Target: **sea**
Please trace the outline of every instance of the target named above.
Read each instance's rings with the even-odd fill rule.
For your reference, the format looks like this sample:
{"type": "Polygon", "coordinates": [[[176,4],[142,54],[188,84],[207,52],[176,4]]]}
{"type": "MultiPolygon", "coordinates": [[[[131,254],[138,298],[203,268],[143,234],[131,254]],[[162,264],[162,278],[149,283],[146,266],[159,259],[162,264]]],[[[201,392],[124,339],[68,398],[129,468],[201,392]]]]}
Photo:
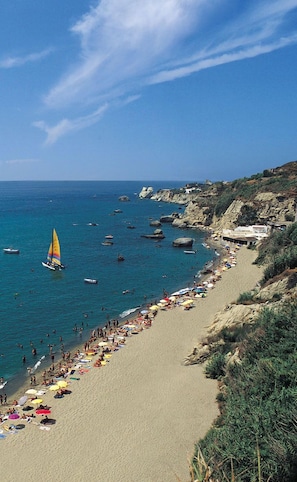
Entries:
{"type": "Polygon", "coordinates": [[[158,301],[164,296],[184,287],[191,286],[205,264],[215,257],[215,252],[202,245],[206,234],[198,230],[174,228],[170,223],[164,223],[161,228],[166,238],[160,241],[143,238],[143,234],[152,234],[155,228],[149,225],[152,220],[159,220],[161,216],[184,212],[184,206],[138,198],[143,186],[152,186],[154,191],[165,188],[171,189],[182,187],[181,183],[169,181],[71,181],[0,182],[0,303],[0,377],[7,383],[0,391],[8,396],[24,384],[29,375],[29,369],[37,373],[51,363],[50,348],[58,359],[63,351],[70,351],[90,337],[91,330],[104,326],[111,320],[123,321],[128,316],[146,307],[148,303],[158,301]],[[46,260],[53,227],[58,232],[61,248],[61,259],[66,268],[58,272],[45,269],[41,263],[46,260]],[[184,236],[193,237],[195,254],[185,254],[183,249],[172,246],[173,239],[184,236]],[[5,254],[2,249],[12,247],[20,250],[19,255],[5,254]],[[98,284],[85,284],[84,278],[98,279],[98,284]],[[104,245],[107,236],[113,236],[111,245],[104,245]],[[120,196],[127,196],[129,201],[119,201],[120,196]],[[118,254],[124,256],[124,261],[118,262],[118,254]],[[35,348],[37,355],[31,354],[35,348]]]}

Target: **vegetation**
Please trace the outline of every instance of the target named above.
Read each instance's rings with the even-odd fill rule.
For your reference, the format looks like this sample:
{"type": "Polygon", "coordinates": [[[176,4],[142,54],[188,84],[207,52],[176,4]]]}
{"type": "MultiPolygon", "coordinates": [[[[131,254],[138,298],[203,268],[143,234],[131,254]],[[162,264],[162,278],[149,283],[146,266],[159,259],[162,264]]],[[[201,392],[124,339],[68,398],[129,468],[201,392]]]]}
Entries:
{"type": "MultiPolygon", "coordinates": [[[[297,340],[297,303],[284,305],[279,312],[267,309],[262,312],[253,330],[240,346],[242,352],[241,363],[227,366],[225,370],[223,394],[219,397],[221,415],[207,435],[197,446],[193,462],[193,472],[197,480],[202,481],[210,480],[209,475],[215,481],[224,481],[249,482],[254,481],[289,482],[297,480],[297,407],[296,403],[297,391],[297,360],[295,351],[297,340]],[[201,453],[206,464],[201,464],[201,453]]],[[[221,368],[222,352],[213,358],[221,368]]]]}
{"type": "Polygon", "coordinates": [[[256,223],[260,221],[258,219],[257,210],[253,207],[246,204],[242,206],[240,215],[238,216],[236,225],[240,226],[244,226],[256,224],[256,223]]]}
{"type": "Polygon", "coordinates": [[[219,197],[215,206],[215,210],[214,211],[216,216],[220,216],[226,211],[233,201],[234,201],[235,197],[234,193],[230,192],[228,190],[225,192],[219,197]]]}
{"type": "MultiPolygon", "coordinates": [[[[219,334],[223,343],[217,343],[205,368],[206,376],[219,379],[220,391],[217,397],[220,414],[209,433],[196,445],[191,470],[193,480],[201,482],[292,482],[297,480],[297,359],[296,351],[297,337],[297,300],[293,297],[276,308],[264,307],[254,324],[231,331],[226,328],[219,334]],[[228,354],[236,349],[240,357],[229,360],[228,354]]],[[[257,263],[268,263],[264,276],[263,283],[276,275],[281,276],[284,270],[297,266],[297,222],[283,231],[276,231],[261,245],[257,263]]],[[[247,304],[253,300],[253,292],[247,292],[240,295],[238,302],[247,304]]],[[[288,278],[288,283],[296,287],[297,275],[295,270],[288,278]]],[[[273,301],[281,299],[281,293],[275,293],[273,301]]]]}
{"type": "Polygon", "coordinates": [[[254,293],[250,292],[243,292],[245,293],[241,293],[237,301],[238,304],[248,304],[252,302],[253,302],[254,297],[254,293]]]}
{"type": "Polygon", "coordinates": [[[220,379],[225,373],[225,367],[226,363],[225,359],[225,355],[221,353],[215,353],[210,359],[207,363],[205,369],[205,373],[208,378],[216,379],[220,379]]]}
{"type": "Polygon", "coordinates": [[[264,271],[264,275],[262,280],[262,284],[274,277],[280,274],[287,269],[293,269],[297,267],[297,223],[294,223],[283,231],[275,231],[270,237],[265,240],[259,248],[259,254],[254,263],[260,264],[269,263],[264,271]]]}

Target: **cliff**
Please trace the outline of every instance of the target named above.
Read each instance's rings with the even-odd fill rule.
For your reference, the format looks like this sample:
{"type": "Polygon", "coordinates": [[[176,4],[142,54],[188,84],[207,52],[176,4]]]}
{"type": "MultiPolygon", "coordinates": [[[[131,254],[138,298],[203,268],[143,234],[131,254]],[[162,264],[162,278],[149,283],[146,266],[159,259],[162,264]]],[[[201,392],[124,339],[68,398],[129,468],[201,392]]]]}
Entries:
{"type": "Polygon", "coordinates": [[[222,182],[198,184],[191,188],[187,186],[173,190],[160,190],[156,193],[151,195],[151,200],[175,203],[185,206],[184,213],[177,216],[173,222],[174,227],[182,227],[193,226],[215,230],[232,229],[240,225],[259,224],[284,224],[294,221],[296,216],[297,180],[297,160],[274,169],[265,170],[248,178],[237,179],[231,182],[222,182]]]}

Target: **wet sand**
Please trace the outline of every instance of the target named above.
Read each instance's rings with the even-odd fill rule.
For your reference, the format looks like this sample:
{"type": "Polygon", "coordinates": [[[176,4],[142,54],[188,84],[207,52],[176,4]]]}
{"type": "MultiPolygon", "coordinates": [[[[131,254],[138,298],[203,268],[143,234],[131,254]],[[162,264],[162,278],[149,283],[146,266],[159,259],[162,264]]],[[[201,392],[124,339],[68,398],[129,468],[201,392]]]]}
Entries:
{"type": "MultiPolygon", "coordinates": [[[[54,392],[47,391],[42,400],[53,408],[51,416],[57,421],[49,430],[41,430],[39,424],[24,422],[25,428],[0,440],[2,456],[1,478],[3,482],[19,482],[62,481],[83,482],[91,480],[102,482],[188,482],[190,478],[188,464],[194,449],[195,442],[205,435],[218,413],[216,403],[217,383],[204,377],[202,365],[184,366],[182,361],[192,350],[197,341],[204,336],[216,312],[237,299],[240,293],[252,289],[261,277],[262,270],[251,264],[257,253],[242,247],[237,254],[237,265],[223,273],[222,278],[204,299],[196,299],[194,307],[187,311],[180,307],[167,310],[159,310],[151,328],[129,337],[125,346],[111,356],[105,367],[95,368],[91,362],[89,371],[82,375],[74,374],[80,380],[71,380],[69,387],[72,393],[61,399],[54,399],[54,392]]],[[[40,415],[34,421],[42,420],[40,415]]]]}

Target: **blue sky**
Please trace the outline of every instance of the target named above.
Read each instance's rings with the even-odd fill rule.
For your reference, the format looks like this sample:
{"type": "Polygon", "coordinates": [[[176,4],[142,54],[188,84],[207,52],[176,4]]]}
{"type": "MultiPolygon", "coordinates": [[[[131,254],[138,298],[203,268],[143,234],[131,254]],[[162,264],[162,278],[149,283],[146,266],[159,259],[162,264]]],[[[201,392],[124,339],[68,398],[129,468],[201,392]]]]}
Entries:
{"type": "Polygon", "coordinates": [[[0,140],[0,180],[179,180],[183,181],[228,180],[246,176],[296,160],[297,134],[297,0],[62,0],[2,0],[0,8],[0,140]]]}

